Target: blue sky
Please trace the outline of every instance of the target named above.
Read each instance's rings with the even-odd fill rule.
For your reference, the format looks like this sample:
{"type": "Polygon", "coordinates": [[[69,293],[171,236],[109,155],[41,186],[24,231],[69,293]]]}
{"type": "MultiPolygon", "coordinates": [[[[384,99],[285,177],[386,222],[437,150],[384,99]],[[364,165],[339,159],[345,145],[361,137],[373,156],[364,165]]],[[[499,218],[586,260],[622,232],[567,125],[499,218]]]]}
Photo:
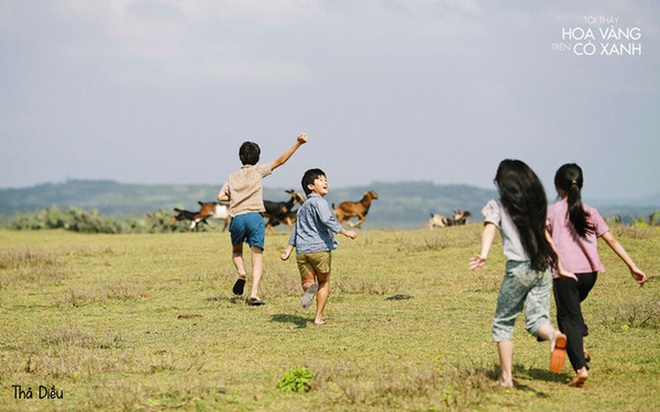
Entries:
{"type": "Polygon", "coordinates": [[[236,153],[241,142],[252,139],[262,145],[262,161],[271,161],[292,144],[297,134],[306,131],[310,140],[290,161],[265,181],[268,187],[288,187],[297,183],[306,168],[322,167],[335,187],[366,185],[373,182],[430,181],[440,184],[468,184],[490,189],[497,164],[504,158],[521,158],[536,170],[550,191],[554,171],[565,162],[578,162],[585,171],[585,196],[599,197],[642,197],[660,192],[660,47],[660,9],[655,1],[556,1],[550,2],[455,0],[268,0],[86,0],[0,1],[0,187],[21,187],[70,179],[109,179],[127,183],[220,184],[240,165],[236,153]],[[592,55],[583,54],[587,42],[594,46],[592,55]]]}

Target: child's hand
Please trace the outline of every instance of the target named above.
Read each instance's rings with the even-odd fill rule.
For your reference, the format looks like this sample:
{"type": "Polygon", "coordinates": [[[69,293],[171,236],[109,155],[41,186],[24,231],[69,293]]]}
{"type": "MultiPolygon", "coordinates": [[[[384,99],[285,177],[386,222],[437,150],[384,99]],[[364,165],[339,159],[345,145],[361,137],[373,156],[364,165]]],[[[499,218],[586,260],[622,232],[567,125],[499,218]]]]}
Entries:
{"type": "Polygon", "coordinates": [[[487,258],[480,255],[476,255],[470,259],[470,263],[469,268],[471,270],[476,270],[481,268],[484,267],[486,262],[487,258]]]}
{"type": "Polygon", "coordinates": [[[355,231],[345,230],[343,234],[348,237],[352,239],[355,239],[357,237],[357,233],[355,231]]]}
{"type": "Polygon", "coordinates": [[[291,253],[292,249],[287,247],[282,253],[280,257],[281,257],[282,260],[286,261],[289,257],[291,253]]]}
{"type": "Polygon", "coordinates": [[[301,145],[306,143],[308,138],[306,133],[301,133],[297,138],[297,142],[301,145]]]}
{"type": "Polygon", "coordinates": [[[573,279],[574,281],[578,281],[578,280],[577,276],[573,273],[564,271],[563,269],[559,269],[558,272],[559,276],[565,278],[573,279]]]}
{"type": "Polygon", "coordinates": [[[632,270],[631,268],[631,274],[635,280],[640,286],[641,287],[643,286],[646,280],[646,275],[642,271],[637,268],[633,268],[632,270]]]}

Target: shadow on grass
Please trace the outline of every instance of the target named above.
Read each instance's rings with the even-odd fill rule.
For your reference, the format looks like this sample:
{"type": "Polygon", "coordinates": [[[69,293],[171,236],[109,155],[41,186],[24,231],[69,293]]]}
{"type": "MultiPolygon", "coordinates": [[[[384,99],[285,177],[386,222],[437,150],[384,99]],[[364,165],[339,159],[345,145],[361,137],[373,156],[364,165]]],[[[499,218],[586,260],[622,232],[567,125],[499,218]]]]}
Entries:
{"type": "Polygon", "coordinates": [[[287,323],[291,323],[297,326],[297,328],[306,328],[308,323],[314,322],[313,320],[301,316],[288,314],[275,314],[271,316],[273,322],[287,323]]]}
{"type": "Polygon", "coordinates": [[[226,302],[234,304],[242,303],[244,304],[246,303],[245,298],[241,297],[234,296],[232,297],[211,297],[206,299],[206,301],[211,302],[226,302]]]}
{"type": "MultiPolygon", "coordinates": [[[[528,385],[522,384],[519,378],[539,379],[539,376],[533,376],[535,372],[531,372],[531,370],[526,368],[520,364],[514,364],[514,373],[513,381],[515,390],[527,392],[537,398],[546,398],[549,396],[544,392],[536,389],[528,385]]],[[[494,367],[490,369],[485,369],[485,376],[492,381],[493,385],[497,384],[498,389],[502,389],[499,385],[498,381],[501,375],[501,370],[499,365],[494,365],[494,367]]],[[[546,379],[540,378],[540,380],[548,380],[546,379]]],[[[536,371],[540,372],[542,371],[537,369],[536,371]]]]}
{"type": "MultiPolygon", "coordinates": [[[[523,376],[533,380],[549,382],[566,383],[573,377],[569,374],[564,372],[558,373],[553,373],[546,369],[532,368],[525,368],[523,365],[517,364],[514,367],[514,375],[523,376]]],[[[534,393],[539,397],[545,397],[547,396],[544,392],[539,392],[525,385],[517,385],[518,389],[527,390],[534,393]]]]}
{"type": "MultiPolygon", "coordinates": [[[[549,370],[536,368],[528,368],[521,364],[514,364],[514,376],[513,380],[515,389],[521,391],[527,392],[537,398],[547,398],[550,396],[545,392],[537,389],[525,384],[521,384],[521,379],[550,382],[555,382],[564,383],[571,379],[570,375],[566,373],[551,373],[549,370]]],[[[487,371],[486,376],[496,382],[498,381],[501,371],[498,365],[495,365],[495,367],[487,371]]]]}
{"type": "Polygon", "coordinates": [[[567,373],[552,373],[546,369],[532,368],[528,368],[525,372],[531,379],[540,380],[551,382],[556,382],[563,383],[571,379],[572,376],[567,373]]]}
{"type": "Polygon", "coordinates": [[[548,394],[544,392],[531,387],[527,385],[521,384],[519,380],[514,379],[513,378],[514,385],[514,389],[517,390],[526,392],[532,394],[534,397],[539,398],[548,398],[549,396],[548,394]]]}

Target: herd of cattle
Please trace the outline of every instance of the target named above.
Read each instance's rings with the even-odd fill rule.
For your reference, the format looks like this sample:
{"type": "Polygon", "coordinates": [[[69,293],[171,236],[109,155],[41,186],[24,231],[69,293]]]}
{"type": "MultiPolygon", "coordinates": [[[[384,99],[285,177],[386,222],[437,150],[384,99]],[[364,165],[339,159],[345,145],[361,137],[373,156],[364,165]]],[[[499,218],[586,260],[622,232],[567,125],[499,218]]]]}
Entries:
{"type": "MultiPolygon", "coordinates": [[[[228,210],[229,202],[203,202],[199,201],[200,211],[192,211],[174,208],[176,214],[171,217],[172,226],[178,221],[190,221],[189,228],[192,232],[202,223],[213,227],[207,220],[212,219],[224,220],[223,233],[227,228],[230,221],[228,210]]],[[[305,199],[303,195],[292,190],[285,190],[290,197],[286,202],[279,202],[264,200],[264,218],[267,219],[266,231],[274,234],[276,225],[285,224],[293,228],[296,218],[297,209],[294,209],[295,205],[304,203],[305,199]]],[[[378,193],[369,189],[359,201],[351,201],[343,202],[336,206],[332,205],[335,214],[340,225],[346,224],[350,227],[359,228],[365,220],[373,200],[378,199],[378,193]],[[357,222],[352,222],[350,218],[357,218],[357,222]]],[[[470,211],[454,210],[454,215],[450,217],[445,217],[438,214],[432,214],[427,226],[428,229],[440,228],[448,226],[468,224],[471,215],[470,211]]]]}

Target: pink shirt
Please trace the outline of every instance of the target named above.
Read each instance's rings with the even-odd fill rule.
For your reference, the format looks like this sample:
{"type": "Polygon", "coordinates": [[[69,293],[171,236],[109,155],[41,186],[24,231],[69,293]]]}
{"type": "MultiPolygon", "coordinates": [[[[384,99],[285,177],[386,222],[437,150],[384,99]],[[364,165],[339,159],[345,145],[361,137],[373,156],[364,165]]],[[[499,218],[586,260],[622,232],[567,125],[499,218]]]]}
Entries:
{"type": "MultiPolygon", "coordinates": [[[[582,205],[588,214],[587,220],[593,225],[594,232],[590,232],[583,238],[576,233],[568,217],[568,204],[564,199],[548,206],[547,215],[547,226],[551,235],[564,271],[575,273],[582,273],[601,272],[605,271],[597,250],[599,237],[609,231],[609,227],[597,210],[586,205],[582,205]]],[[[554,278],[558,277],[557,273],[553,273],[554,278]]]]}

